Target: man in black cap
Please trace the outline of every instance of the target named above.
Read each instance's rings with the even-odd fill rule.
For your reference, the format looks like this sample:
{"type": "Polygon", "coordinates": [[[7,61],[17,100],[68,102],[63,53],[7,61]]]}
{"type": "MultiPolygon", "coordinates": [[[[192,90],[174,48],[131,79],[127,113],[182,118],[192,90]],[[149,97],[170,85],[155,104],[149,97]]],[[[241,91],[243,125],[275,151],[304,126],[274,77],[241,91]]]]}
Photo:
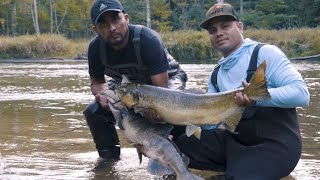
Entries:
{"type": "Polygon", "coordinates": [[[235,100],[239,106],[245,106],[246,108],[238,125],[235,132],[230,132],[224,129],[202,129],[202,132],[188,138],[184,135],[180,136],[175,142],[182,152],[190,158],[190,162],[189,167],[200,169],[225,171],[225,179],[236,180],[274,180],[279,179],[290,174],[298,163],[301,153],[302,145],[296,107],[305,107],[309,105],[310,96],[306,84],[299,73],[294,67],[290,61],[280,49],[274,45],[264,44],[243,37],[243,25],[234,9],[230,4],[224,3],[217,3],[208,10],[206,14],[206,19],[200,24],[200,28],[207,29],[212,46],[221,53],[222,57],[217,66],[212,72],[209,78],[208,89],[209,93],[225,92],[246,86],[259,65],[264,61],[266,62],[266,68],[265,75],[271,100],[267,101],[259,101],[255,102],[244,94],[240,93],[236,93],[235,100]]]}
{"type": "MultiPolygon", "coordinates": [[[[129,15],[125,13],[123,6],[118,0],[96,0],[91,9],[91,17],[93,25],[93,30],[98,34],[91,42],[88,49],[88,60],[92,94],[95,96],[95,102],[88,105],[84,113],[88,125],[100,157],[107,159],[118,159],[120,154],[120,146],[118,136],[115,127],[115,120],[108,106],[107,98],[99,94],[107,88],[114,89],[114,82],[121,82],[121,75],[125,74],[132,82],[143,83],[168,88],[183,89],[188,77],[178,64],[167,51],[158,33],[144,26],[129,24],[129,15]],[[105,75],[109,78],[107,87],[105,75]]],[[[159,120],[157,115],[152,111],[144,113],[150,118],[155,120],[159,120]]]]}

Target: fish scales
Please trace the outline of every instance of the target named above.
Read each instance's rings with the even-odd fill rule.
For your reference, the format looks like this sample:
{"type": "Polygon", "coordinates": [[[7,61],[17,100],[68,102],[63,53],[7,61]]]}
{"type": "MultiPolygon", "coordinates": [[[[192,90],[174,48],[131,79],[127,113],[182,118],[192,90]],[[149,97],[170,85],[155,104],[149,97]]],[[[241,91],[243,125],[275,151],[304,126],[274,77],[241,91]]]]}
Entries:
{"type": "Polygon", "coordinates": [[[241,92],[256,101],[265,101],[271,99],[270,95],[267,89],[267,82],[265,77],[266,65],[266,60],[256,70],[249,85],[245,87],[220,93],[196,94],[173,90],[165,88],[157,87],[144,84],[131,83],[124,75],[121,85],[116,85],[116,92],[124,104],[130,108],[133,108],[137,112],[141,111],[141,110],[150,108],[154,110],[159,114],[161,119],[169,123],[176,125],[209,125],[224,124],[229,131],[233,132],[240,120],[244,108],[237,105],[234,97],[236,92],[241,92]]]}
{"type": "Polygon", "coordinates": [[[235,112],[239,111],[243,108],[237,106],[234,100],[235,93],[240,91],[237,90],[231,93],[225,95],[221,94],[205,94],[201,95],[197,94],[187,93],[180,92],[158,87],[143,85],[138,85],[137,89],[140,93],[140,102],[138,107],[147,107],[152,109],[156,109],[161,118],[165,119],[168,123],[183,125],[191,125],[189,124],[199,125],[218,124],[221,120],[219,119],[224,119],[229,116],[235,112]],[[190,120],[198,120],[195,122],[190,123],[190,120]],[[163,99],[160,101],[156,100],[158,99],[163,99]]]}

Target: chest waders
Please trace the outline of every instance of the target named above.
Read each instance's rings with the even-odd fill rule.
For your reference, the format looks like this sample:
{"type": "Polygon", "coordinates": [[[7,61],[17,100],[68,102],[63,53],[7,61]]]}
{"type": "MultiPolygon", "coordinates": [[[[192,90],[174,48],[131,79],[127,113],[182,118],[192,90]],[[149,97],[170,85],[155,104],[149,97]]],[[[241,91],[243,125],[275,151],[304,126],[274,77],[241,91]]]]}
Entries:
{"type": "MultiPolygon", "coordinates": [[[[205,170],[220,170],[224,171],[225,179],[240,180],[278,180],[283,177],[287,176],[292,172],[299,160],[301,153],[302,146],[296,110],[295,108],[261,107],[246,108],[236,129],[235,133],[229,133],[228,131],[219,129],[207,130],[202,131],[200,140],[192,136],[188,138],[184,136],[179,137],[176,143],[182,152],[190,157],[190,162],[189,167],[205,170]]],[[[257,45],[250,60],[250,64],[247,73],[247,80],[248,82],[255,71],[257,67],[257,55],[261,45],[257,45]]],[[[213,84],[217,87],[217,81],[218,67],[213,72],[211,80],[213,84]]]]}
{"type": "MultiPolygon", "coordinates": [[[[112,113],[103,109],[102,108],[99,103],[95,102],[88,105],[87,109],[83,112],[86,119],[87,123],[89,127],[98,152],[100,157],[107,159],[118,159],[120,155],[120,144],[118,136],[115,127],[116,120],[114,118],[112,113]]],[[[100,37],[99,40],[99,46],[100,58],[105,67],[105,74],[114,79],[108,82],[109,89],[114,89],[114,85],[115,81],[121,82],[121,75],[124,74],[133,82],[151,84],[151,80],[150,77],[145,76],[147,68],[143,63],[141,55],[141,50],[140,37],[142,26],[136,24],[134,28],[134,33],[132,42],[134,47],[134,51],[137,59],[136,63],[132,63],[115,65],[110,66],[110,62],[107,57],[106,45],[100,37]]],[[[168,52],[165,47],[164,49],[169,63],[169,67],[168,72],[170,80],[173,80],[172,87],[179,87],[179,89],[184,89],[185,83],[187,80],[187,76],[185,72],[181,69],[179,65],[174,59],[168,52]]]]}

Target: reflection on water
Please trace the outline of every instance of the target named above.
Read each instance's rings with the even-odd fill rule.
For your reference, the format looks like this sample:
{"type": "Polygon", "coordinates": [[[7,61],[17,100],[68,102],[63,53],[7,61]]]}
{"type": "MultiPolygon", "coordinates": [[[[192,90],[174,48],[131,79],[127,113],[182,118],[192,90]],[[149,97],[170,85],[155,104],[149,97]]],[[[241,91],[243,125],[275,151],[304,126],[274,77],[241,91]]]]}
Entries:
{"type": "MultiPolygon", "coordinates": [[[[0,62],[0,179],[133,179],[161,179],[148,174],[145,168],[147,159],[140,165],[136,151],[120,137],[123,148],[120,161],[112,162],[100,162],[82,113],[85,107],[93,98],[90,92],[86,61],[40,62],[21,62],[0,62]]],[[[311,106],[307,108],[298,108],[299,117],[303,142],[303,153],[298,165],[287,179],[317,179],[320,175],[320,96],[320,62],[295,62],[295,66],[301,72],[307,83],[311,94],[311,106]]],[[[187,71],[189,79],[186,87],[206,89],[206,79],[213,65],[190,65],[181,65],[187,71]]],[[[194,171],[207,179],[217,179],[216,174],[194,171]]]]}

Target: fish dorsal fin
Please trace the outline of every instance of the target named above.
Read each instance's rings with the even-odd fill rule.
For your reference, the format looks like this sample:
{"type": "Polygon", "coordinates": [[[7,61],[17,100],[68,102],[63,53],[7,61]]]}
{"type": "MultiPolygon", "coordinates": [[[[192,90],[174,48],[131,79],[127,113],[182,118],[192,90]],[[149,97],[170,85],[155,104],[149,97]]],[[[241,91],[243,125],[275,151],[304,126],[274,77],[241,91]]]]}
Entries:
{"type": "Polygon", "coordinates": [[[131,83],[131,82],[126,75],[122,75],[122,79],[121,84],[126,84],[131,83]]]}

